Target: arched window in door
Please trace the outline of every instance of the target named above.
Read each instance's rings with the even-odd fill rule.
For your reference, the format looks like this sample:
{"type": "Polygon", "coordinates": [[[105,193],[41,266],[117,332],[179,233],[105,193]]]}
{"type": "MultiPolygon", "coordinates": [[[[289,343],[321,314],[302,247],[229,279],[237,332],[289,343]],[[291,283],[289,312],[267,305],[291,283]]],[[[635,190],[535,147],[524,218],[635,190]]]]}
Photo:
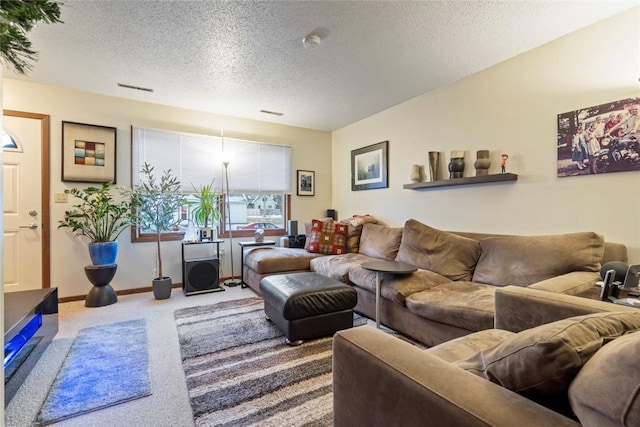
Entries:
{"type": "Polygon", "coordinates": [[[4,151],[9,151],[22,152],[22,146],[17,138],[9,132],[5,130],[2,134],[2,146],[4,151]]]}

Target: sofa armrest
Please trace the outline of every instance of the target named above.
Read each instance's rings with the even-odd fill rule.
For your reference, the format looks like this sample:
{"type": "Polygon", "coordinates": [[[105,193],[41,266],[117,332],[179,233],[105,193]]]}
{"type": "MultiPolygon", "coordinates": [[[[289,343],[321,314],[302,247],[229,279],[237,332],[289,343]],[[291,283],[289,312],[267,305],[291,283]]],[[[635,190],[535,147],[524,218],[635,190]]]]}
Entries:
{"type": "Polygon", "coordinates": [[[334,426],[401,426],[405,427],[431,425],[444,426],[510,426],[518,425],[541,426],[545,425],[562,426],[579,426],[574,421],[539,405],[517,394],[454,366],[419,348],[371,327],[364,326],[338,332],[333,338],[333,376],[334,426]]]}
{"type": "Polygon", "coordinates": [[[547,323],[575,316],[610,311],[633,311],[638,309],[608,302],[540,290],[529,287],[506,286],[495,290],[495,328],[517,332],[547,323]]]}
{"type": "Polygon", "coordinates": [[[600,274],[596,272],[575,271],[573,272],[558,276],[535,283],[529,286],[529,288],[542,290],[570,295],[578,295],[587,292],[592,289],[597,281],[601,280],[600,274]]]}

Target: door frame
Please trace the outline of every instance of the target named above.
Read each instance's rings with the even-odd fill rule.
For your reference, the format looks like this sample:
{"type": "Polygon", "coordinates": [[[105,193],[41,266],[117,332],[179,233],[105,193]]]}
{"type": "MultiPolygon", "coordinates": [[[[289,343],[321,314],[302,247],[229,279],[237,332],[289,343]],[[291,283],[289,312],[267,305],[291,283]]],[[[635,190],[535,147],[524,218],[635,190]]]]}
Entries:
{"type": "Polygon", "coordinates": [[[41,128],[41,199],[42,221],[41,227],[42,233],[42,288],[51,288],[50,265],[50,240],[51,236],[50,225],[50,115],[10,110],[5,109],[2,114],[6,116],[40,120],[41,128]]]}

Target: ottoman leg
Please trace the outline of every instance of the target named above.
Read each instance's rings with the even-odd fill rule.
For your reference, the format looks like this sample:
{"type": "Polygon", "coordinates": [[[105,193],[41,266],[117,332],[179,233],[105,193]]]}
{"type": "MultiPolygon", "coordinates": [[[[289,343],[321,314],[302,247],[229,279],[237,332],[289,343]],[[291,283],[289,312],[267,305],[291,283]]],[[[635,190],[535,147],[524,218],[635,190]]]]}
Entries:
{"type": "Polygon", "coordinates": [[[291,341],[287,338],[285,338],[285,343],[290,346],[298,346],[304,343],[304,340],[297,340],[291,341]]]}

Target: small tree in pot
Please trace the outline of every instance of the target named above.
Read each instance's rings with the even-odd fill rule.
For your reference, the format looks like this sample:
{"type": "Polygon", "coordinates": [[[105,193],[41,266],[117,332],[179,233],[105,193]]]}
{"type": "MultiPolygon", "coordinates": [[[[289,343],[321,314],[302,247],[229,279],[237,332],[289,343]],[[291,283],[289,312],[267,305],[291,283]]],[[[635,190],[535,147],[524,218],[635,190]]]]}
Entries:
{"type": "Polygon", "coordinates": [[[112,182],[105,182],[99,187],[90,186],[85,189],[71,188],[64,191],[80,201],[74,205],[72,210],[65,211],[63,219],[58,222],[58,228],[69,228],[77,236],[84,236],[90,240],[89,249],[91,260],[94,265],[106,265],[115,263],[118,248],[116,239],[127,227],[135,223],[135,217],[131,209],[135,206],[135,202],[123,189],[124,199],[117,201],[111,193],[112,182]]]}
{"type": "Polygon", "coordinates": [[[171,296],[171,277],[164,276],[161,252],[161,236],[163,232],[173,230],[182,221],[178,215],[179,209],[185,202],[185,198],[180,188],[181,184],[176,177],[172,175],[171,170],[165,170],[159,179],[153,175],[154,167],[145,162],[143,167],[141,181],[132,191],[133,198],[137,204],[136,213],[138,225],[142,230],[152,230],[156,234],[158,273],[158,277],[153,280],[153,288],[155,299],[165,299],[171,296]]]}

